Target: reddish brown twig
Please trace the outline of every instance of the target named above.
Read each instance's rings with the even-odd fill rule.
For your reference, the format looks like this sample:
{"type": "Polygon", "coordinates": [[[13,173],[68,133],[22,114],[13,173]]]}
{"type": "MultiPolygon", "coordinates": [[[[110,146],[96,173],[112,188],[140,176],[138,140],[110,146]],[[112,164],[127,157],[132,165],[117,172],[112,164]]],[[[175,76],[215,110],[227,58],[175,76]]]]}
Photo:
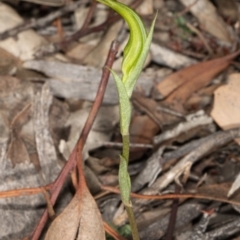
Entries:
{"type": "MultiPolygon", "coordinates": [[[[168,228],[167,228],[165,240],[171,240],[173,239],[173,235],[176,222],[177,212],[179,204],[179,199],[174,199],[172,204],[172,208],[169,220],[168,228]]],[[[175,185],[175,193],[177,193],[177,195],[180,191],[180,185],[179,187],[176,183],[175,185]]]]}
{"type": "MultiPolygon", "coordinates": [[[[108,68],[111,68],[115,58],[119,46],[116,41],[112,43],[106,62],[105,66],[107,66],[103,69],[103,73],[96,97],[89,115],[82,132],[77,143],[68,160],[64,168],[63,168],[55,182],[54,182],[50,191],[51,195],[50,201],[52,205],[54,205],[63,185],[65,182],[70,171],[74,169],[76,166],[77,153],[77,149],[80,151],[83,147],[86,141],[89,132],[91,128],[96,116],[103,99],[105,90],[107,85],[110,72],[109,72],[108,68]]],[[[48,218],[48,213],[46,209],[42,216],[31,237],[32,240],[37,240],[39,237],[45,225],[48,218]]],[[[79,151],[78,154],[82,154],[79,151]]]]}
{"type": "Polygon", "coordinates": [[[96,1],[92,1],[91,6],[86,17],[82,27],[82,29],[87,29],[87,27],[88,27],[93,16],[93,14],[95,10],[97,3],[96,1]]]}

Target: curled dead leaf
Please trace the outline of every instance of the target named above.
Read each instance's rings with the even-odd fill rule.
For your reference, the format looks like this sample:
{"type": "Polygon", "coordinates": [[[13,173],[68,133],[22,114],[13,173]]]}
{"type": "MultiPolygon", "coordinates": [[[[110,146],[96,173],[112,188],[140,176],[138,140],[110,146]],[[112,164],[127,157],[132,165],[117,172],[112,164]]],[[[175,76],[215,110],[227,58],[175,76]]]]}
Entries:
{"type": "Polygon", "coordinates": [[[101,216],[95,201],[89,191],[86,187],[82,187],[82,189],[77,191],[75,195],[71,201],[61,214],[55,219],[48,230],[46,235],[45,240],[91,240],[96,239],[101,240],[105,240],[105,233],[101,216]]]}
{"type": "MultiPolygon", "coordinates": [[[[230,75],[228,84],[220,87],[214,92],[214,105],[213,109],[211,113],[212,118],[214,119],[221,128],[225,130],[238,127],[240,126],[240,114],[239,110],[240,106],[240,97],[239,93],[240,85],[240,73],[235,73],[237,74],[232,74],[230,75]]],[[[239,145],[240,143],[240,139],[236,139],[239,145]]]]}
{"type": "Polygon", "coordinates": [[[177,101],[179,103],[183,104],[190,96],[194,92],[200,89],[208,84],[215,76],[228,67],[232,59],[238,55],[240,51],[231,54],[227,56],[220,58],[211,60],[193,65],[178,71],[170,75],[158,84],[157,88],[160,93],[163,97],[168,97],[167,102],[177,101]]]}

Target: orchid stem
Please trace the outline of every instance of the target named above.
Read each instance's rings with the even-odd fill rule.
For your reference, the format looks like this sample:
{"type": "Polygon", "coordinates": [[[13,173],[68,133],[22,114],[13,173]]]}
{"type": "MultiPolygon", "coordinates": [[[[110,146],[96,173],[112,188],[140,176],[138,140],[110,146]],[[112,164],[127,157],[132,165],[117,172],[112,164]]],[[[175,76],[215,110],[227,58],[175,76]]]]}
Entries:
{"type": "MultiPolygon", "coordinates": [[[[123,199],[122,199],[126,210],[127,212],[129,221],[131,228],[133,240],[139,240],[139,236],[136,222],[130,198],[130,195],[127,203],[126,205],[126,201],[123,199]]],[[[122,152],[122,156],[126,162],[127,166],[128,165],[129,159],[129,146],[130,140],[129,135],[122,135],[123,147],[122,152]]]]}
{"type": "Polygon", "coordinates": [[[129,221],[131,228],[133,240],[139,240],[139,235],[136,222],[135,217],[134,215],[132,206],[125,206],[126,210],[128,215],[129,221]]]}

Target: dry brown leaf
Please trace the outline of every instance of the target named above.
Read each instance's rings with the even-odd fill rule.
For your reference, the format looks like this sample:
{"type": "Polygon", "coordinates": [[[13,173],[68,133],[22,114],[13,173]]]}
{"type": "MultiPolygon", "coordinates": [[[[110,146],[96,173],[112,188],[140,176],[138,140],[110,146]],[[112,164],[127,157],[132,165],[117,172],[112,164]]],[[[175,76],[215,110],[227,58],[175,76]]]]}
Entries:
{"type": "MultiPolygon", "coordinates": [[[[240,87],[240,73],[230,74],[228,84],[220,87],[214,92],[214,105],[213,109],[211,113],[212,118],[214,119],[221,128],[225,130],[233,128],[238,127],[240,126],[240,97],[239,93],[240,87]]],[[[240,175],[239,173],[232,185],[228,193],[228,196],[230,196],[238,190],[240,186],[240,175]]],[[[237,142],[240,146],[240,140],[239,138],[234,140],[237,142]]]]}
{"type": "MultiPolygon", "coordinates": [[[[212,118],[214,119],[221,128],[225,130],[238,127],[240,126],[240,93],[239,95],[240,89],[240,74],[236,73],[237,74],[232,74],[229,76],[229,80],[228,84],[220,87],[214,92],[214,105],[213,109],[211,113],[212,118]]],[[[240,144],[240,139],[237,139],[238,144],[240,144]]]]}
{"type": "Polygon", "coordinates": [[[30,110],[31,104],[29,103],[25,105],[21,111],[20,111],[16,114],[11,122],[11,129],[13,129],[19,132],[23,125],[29,120],[31,111],[30,110]]]}
{"type": "Polygon", "coordinates": [[[142,112],[146,113],[155,123],[157,125],[161,128],[164,126],[172,124],[177,121],[179,120],[179,116],[175,117],[177,116],[174,114],[169,113],[169,109],[164,106],[164,104],[160,105],[154,100],[143,96],[139,94],[135,93],[133,93],[132,100],[133,104],[142,112]]]}
{"type": "Polygon", "coordinates": [[[140,15],[150,15],[154,13],[153,6],[153,0],[149,0],[147,1],[143,1],[141,5],[137,8],[137,13],[140,15]]]}
{"type": "Polygon", "coordinates": [[[214,6],[209,0],[181,0],[182,3],[187,7],[189,7],[189,9],[193,15],[197,18],[201,25],[203,29],[204,29],[211,34],[221,40],[228,42],[232,42],[231,36],[230,36],[227,25],[223,20],[218,14],[215,7],[214,6]]]}
{"type": "Polygon", "coordinates": [[[231,186],[231,183],[220,183],[222,184],[217,184],[207,185],[199,188],[196,194],[197,195],[201,195],[204,199],[204,195],[206,199],[210,199],[218,201],[231,203],[234,204],[239,205],[240,199],[240,195],[239,193],[235,195],[230,199],[228,197],[228,192],[231,186]]]}
{"type": "MultiPolygon", "coordinates": [[[[150,144],[152,139],[156,134],[159,130],[159,126],[148,116],[146,115],[142,115],[144,116],[137,116],[133,117],[130,129],[131,142],[134,143],[150,144]]],[[[138,148],[131,148],[131,160],[139,159],[145,151],[145,149],[142,150],[138,148]]]]}
{"type": "Polygon", "coordinates": [[[25,162],[30,162],[30,158],[27,150],[25,145],[23,141],[17,132],[13,131],[11,135],[11,139],[7,154],[8,158],[10,159],[13,166],[13,168],[18,164],[25,162]]]}
{"type": "Polygon", "coordinates": [[[105,233],[101,216],[95,201],[90,193],[86,187],[83,187],[81,191],[79,189],[71,201],[61,214],[55,219],[48,230],[46,235],[45,240],[91,240],[105,240],[105,233]]]}
{"type": "Polygon", "coordinates": [[[10,160],[11,160],[13,167],[15,167],[17,163],[18,164],[25,162],[30,162],[30,158],[28,152],[24,143],[20,135],[20,131],[23,125],[29,120],[30,114],[30,110],[31,104],[26,104],[24,108],[16,114],[11,123],[11,139],[8,150],[7,155],[10,160]]]}
{"type": "Polygon", "coordinates": [[[214,1],[214,2],[217,6],[218,11],[227,19],[231,19],[233,21],[237,21],[238,19],[238,6],[236,1],[234,0],[227,0],[229,1],[223,0],[216,0],[218,1],[214,1]]]}
{"type": "MultiPolygon", "coordinates": [[[[34,58],[34,55],[39,47],[47,43],[45,39],[32,30],[27,30],[18,34],[17,37],[13,38],[12,37],[2,41],[0,41],[0,47],[1,47],[16,57],[20,58],[22,60],[29,60],[34,58]]],[[[17,26],[18,25],[23,23],[25,21],[21,17],[14,9],[7,5],[1,2],[0,3],[0,33],[4,33],[3,32],[17,26]]]]}
{"type": "Polygon", "coordinates": [[[0,49],[0,74],[3,75],[10,75],[16,71],[16,68],[19,62],[19,59],[18,59],[8,52],[1,48],[0,49]]]}
{"type": "Polygon", "coordinates": [[[192,93],[208,84],[212,79],[215,76],[229,66],[231,60],[238,55],[240,51],[234,53],[224,57],[204,62],[196,64],[186,68],[174,73],[167,77],[161,82],[158,84],[157,88],[163,97],[167,97],[168,95],[167,102],[176,101],[180,103],[184,103],[189,97],[192,93]]]}

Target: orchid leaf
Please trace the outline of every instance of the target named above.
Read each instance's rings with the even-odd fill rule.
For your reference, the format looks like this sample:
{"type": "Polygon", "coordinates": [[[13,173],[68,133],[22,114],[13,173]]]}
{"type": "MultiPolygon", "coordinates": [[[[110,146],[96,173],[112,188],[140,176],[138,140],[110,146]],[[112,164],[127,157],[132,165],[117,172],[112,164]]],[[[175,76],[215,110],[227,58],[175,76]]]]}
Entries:
{"type": "Polygon", "coordinates": [[[110,69],[111,72],[114,78],[117,88],[119,97],[120,115],[120,122],[121,134],[126,136],[127,135],[129,134],[129,128],[131,117],[131,104],[129,99],[127,93],[126,89],[122,81],[118,75],[112,70],[110,69]]]}

